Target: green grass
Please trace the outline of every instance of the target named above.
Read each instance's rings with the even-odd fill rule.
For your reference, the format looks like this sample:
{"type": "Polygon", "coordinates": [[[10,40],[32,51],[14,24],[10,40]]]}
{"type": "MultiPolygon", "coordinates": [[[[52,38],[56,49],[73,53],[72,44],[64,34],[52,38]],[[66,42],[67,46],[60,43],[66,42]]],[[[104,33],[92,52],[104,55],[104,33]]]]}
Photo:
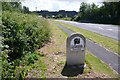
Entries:
{"type": "Polygon", "coordinates": [[[49,21],[50,25],[50,27],[48,28],[50,28],[52,33],[52,37],[50,37],[55,39],[54,44],[54,46],[52,48],[50,47],[47,48],[48,53],[53,53],[54,52],[55,53],[62,50],[63,51],[65,51],[65,46],[64,46],[60,44],[66,44],[67,35],[64,31],[60,30],[61,29],[57,27],[53,22],[49,21]]]}
{"type": "Polygon", "coordinates": [[[120,46],[120,42],[117,41],[117,40],[104,36],[101,35],[87,30],[76,27],[71,25],[60,22],[55,21],[57,22],[56,23],[60,24],[69,29],[70,30],[74,31],[75,32],[79,32],[85,36],[87,38],[97,43],[110,50],[114,52],[119,54],[120,56],[120,48],[119,50],[120,46]]]}
{"type": "MultiPolygon", "coordinates": [[[[44,55],[43,56],[41,52],[37,52],[35,54],[37,56],[37,59],[36,60],[34,60],[34,63],[27,64],[29,62],[27,61],[29,59],[30,56],[29,55],[26,55],[22,61],[23,62],[25,63],[25,62],[27,62],[26,64],[21,64],[25,66],[21,66],[21,67],[18,66],[16,69],[16,72],[19,72],[19,70],[23,69],[24,70],[24,73],[21,74],[24,75],[24,78],[27,78],[28,77],[28,78],[45,78],[45,71],[47,70],[47,67],[46,64],[44,63],[44,59],[45,58],[44,55]],[[31,74],[31,76],[28,76],[28,73],[31,74]],[[27,59],[27,60],[24,60],[27,59]],[[24,61],[26,61],[24,62],[24,61]]],[[[31,56],[33,56],[32,54],[31,56]]],[[[16,73],[17,74],[17,73],[16,73]]]]}
{"type": "Polygon", "coordinates": [[[56,64],[61,65],[63,65],[64,64],[65,66],[65,62],[63,61],[61,61],[56,64]]]}
{"type": "Polygon", "coordinates": [[[61,20],[66,20],[71,21],[72,18],[58,18],[61,20]]]}
{"type": "MultiPolygon", "coordinates": [[[[99,59],[92,55],[93,54],[88,54],[90,53],[87,49],[86,51],[86,60],[85,61],[87,65],[87,68],[85,68],[84,73],[84,75],[90,72],[91,70],[99,74],[104,74],[108,76],[109,77],[115,77],[116,78],[117,77],[117,73],[113,71],[110,67],[99,59]]],[[[64,35],[60,40],[58,37],[58,41],[59,43],[59,40],[61,45],[61,41],[62,39],[62,43],[63,43],[67,36],[67,34],[65,32],[53,24],[51,24],[55,26],[53,26],[53,31],[55,32],[61,32],[59,34],[55,34],[57,35],[62,34],[60,35],[64,34],[64,35]],[[57,28],[57,31],[56,30],[57,28]]],[[[58,62],[58,64],[63,64],[66,62],[61,61],[63,62],[58,62]]]]}
{"type": "Polygon", "coordinates": [[[23,79],[24,78],[28,78],[26,77],[31,78],[45,78],[45,72],[47,68],[46,64],[44,62],[44,56],[41,54],[43,53],[37,52],[33,54],[32,53],[29,55],[25,55],[22,59],[22,60],[18,62],[20,62],[20,66],[16,66],[15,70],[14,71],[15,77],[13,78],[23,79]],[[32,56],[33,58],[35,54],[36,56],[38,57],[33,59],[34,63],[27,64],[29,63],[28,59],[32,56]],[[28,73],[32,75],[28,76],[28,73]],[[37,76],[34,74],[39,74],[37,76]],[[35,72],[32,72],[33,71],[35,72]]]}
{"type": "Polygon", "coordinates": [[[34,62],[36,63],[32,65],[32,70],[35,70],[34,74],[33,72],[32,75],[31,77],[38,78],[45,78],[45,73],[47,69],[47,66],[44,62],[44,57],[39,57],[38,61],[34,62]]]}
{"type": "Polygon", "coordinates": [[[86,56],[86,61],[91,65],[89,66],[93,69],[92,70],[100,74],[108,74],[106,75],[111,77],[111,78],[115,77],[113,78],[117,78],[118,76],[116,72],[112,70],[109,66],[96,57],[92,54],[88,52],[88,54],[86,56]]]}

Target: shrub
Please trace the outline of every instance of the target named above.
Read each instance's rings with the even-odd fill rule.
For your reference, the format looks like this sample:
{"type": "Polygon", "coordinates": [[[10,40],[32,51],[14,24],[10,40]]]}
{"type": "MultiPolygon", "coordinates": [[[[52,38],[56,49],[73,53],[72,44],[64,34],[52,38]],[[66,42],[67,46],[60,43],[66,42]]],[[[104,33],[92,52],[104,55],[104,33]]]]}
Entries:
{"type": "Polygon", "coordinates": [[[29,63],[27,64],[34,63],[34,59],[31,55],[28,59],[28,60],[29,63]]]}
{"type": "Polygon", "coordinates": [[[3,49],[1,53],[2,53],[2,63],[3,67],[2,72],[2,78],[13,78],[17,77],[21,78],[25,77],[27,71],[23,72],[26,69],[20,67],[23,66],[27,65],[27,63],[34,63],[34,60],[37,60],[38,58],[35,52],[35,50],[41,47],[47,42],[49,41],[50,33],[50,31],[48,27],[49,25],[46,19],[39,18],[35,15],[26,14],[14,12],[3,11],[2,16],[2,25],[0,25],[1,28],[2,26],[2,36],[4,37],[3,39],[3,43],[2,47],[3,49]],[[22,70],[21,72],[16,70],[16,69],[20,69],[22,70]]]}
{"type": "Polygon", "coordinates": [[[4,44],[9,46],[9,50],[10,50],[9,54],[8,54],[11,59],[14,59],[19,57],[23,55],[24,52],[33,52],[38,48],[42,47],[44,43],[48,41],[49,40],[50,32],[47,26],[48,26],[48,22],[46,20],[39,18],[35,15],[31,15],[19,13],[3,12],[2,21],[4,26],[2,26],[3,30],[2,29],[2,33],[5,39],[4,40],[4,44]]]}

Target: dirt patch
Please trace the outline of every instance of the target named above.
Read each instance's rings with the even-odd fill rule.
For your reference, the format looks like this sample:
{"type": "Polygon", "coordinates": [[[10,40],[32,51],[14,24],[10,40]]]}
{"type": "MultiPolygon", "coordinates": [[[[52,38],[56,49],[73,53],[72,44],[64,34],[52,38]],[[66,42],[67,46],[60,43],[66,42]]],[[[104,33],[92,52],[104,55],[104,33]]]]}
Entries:
{"type": "MultiPolygon", "coordinates": [[[[46,75],[47,78],[54,78],[59,77],[63,77],[61,74],[62,69],[64,66],[64,64],[66,60],[64,59],[66,59],[65,55],[66,57],[65,52],[61,51],[51,52],[52,51],[48,49],[56,49],[54,48],[59,46],[55,44],[54,40],[52,40],[51,43],[49,43],[45,46],[39,50],[39,51],[44,53],[46,58],[44,59],[46,60],[44,60],[47,65],[48,68],[45,75],[46,75]]],[[[52,39],[54,39],[53,37],[52,39]]]]}

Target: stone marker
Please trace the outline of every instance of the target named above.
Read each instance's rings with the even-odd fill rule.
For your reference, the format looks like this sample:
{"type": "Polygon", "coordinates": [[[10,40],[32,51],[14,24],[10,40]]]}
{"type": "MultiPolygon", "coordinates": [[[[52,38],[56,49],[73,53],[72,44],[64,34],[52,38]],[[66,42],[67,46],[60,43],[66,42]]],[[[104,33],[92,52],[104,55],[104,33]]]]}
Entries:
{"type": "Polygon", "coordinates": [[[84,36],[78,33],[74,33],[67,38],[66,50],[67,48],[66,53],[66,57],[67,65],[84,65],[85,59],[85,52],[86,40],[84,36]]]}

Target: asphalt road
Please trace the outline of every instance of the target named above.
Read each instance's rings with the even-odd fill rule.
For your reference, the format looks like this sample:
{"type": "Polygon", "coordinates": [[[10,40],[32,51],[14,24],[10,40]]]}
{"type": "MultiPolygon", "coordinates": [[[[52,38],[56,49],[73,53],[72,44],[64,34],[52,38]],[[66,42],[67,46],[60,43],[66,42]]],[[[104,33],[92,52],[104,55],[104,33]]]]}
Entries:
{"type": "MultiPolygon", "coordinates": [[[[105,25],[105,24],[79,23],[79,22],[74,22],[74,21],[56,20],[61,22],[64,22],[64,23],[70,24],[79,28],[86,29],[86,30],[92,31],[92,32],[95,32],[99,34],[104,35],[104,36],[110,37],[115,39],[120,40],[120,37],[118,37],[118,33],[120,33],[120,28],[118,26],[115,26],[115,25],[105,25]]],[[[120,34],[119,35],[120,35],[120,34]]]]}
{"type": "MultiPolygon", "coordinates": [[[[120,74],[120,56],[115,54],[114,53],[109,51],[97,44],[87,39],[86,40],[86,45],[87,49],[97,57],[102,60],[102,61],[106,63],[114,70],[120,74]]],[[[70,30],[59,24],[56,24],[56,25],[69,35],[71,35],[73,32],[74,34],[74,32],[70,30]]]]}

